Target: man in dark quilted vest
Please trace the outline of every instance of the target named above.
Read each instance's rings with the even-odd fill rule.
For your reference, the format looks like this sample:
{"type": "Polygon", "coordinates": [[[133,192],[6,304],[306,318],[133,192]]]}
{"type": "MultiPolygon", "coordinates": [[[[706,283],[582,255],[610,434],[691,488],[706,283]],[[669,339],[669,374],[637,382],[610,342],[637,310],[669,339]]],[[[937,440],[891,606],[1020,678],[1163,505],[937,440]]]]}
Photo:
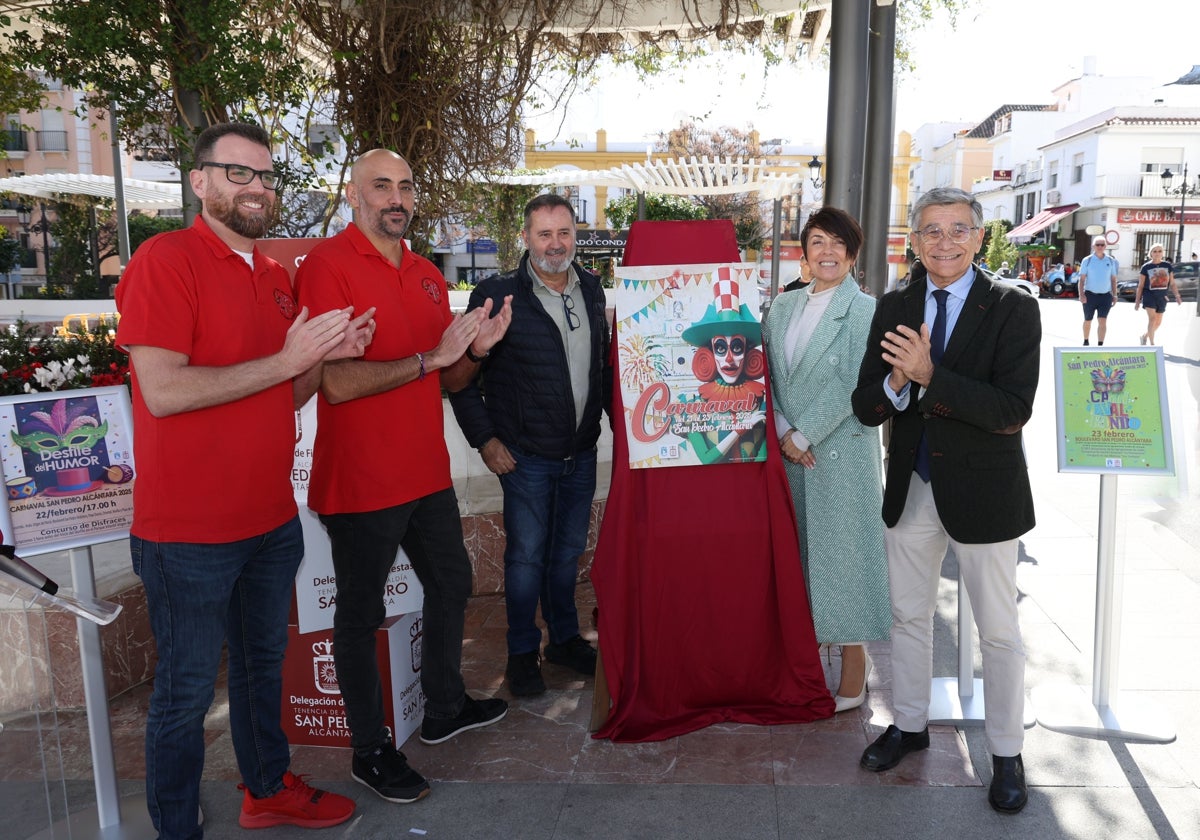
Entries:
{"type": "Polygon", "coordinates": [[[575,598],[578,561],[585,548],[596,481],[597,449],[602,411],[610,408],[612,372],[609,361],[609,325],[605,312],[605,297],[598,278],[575,263],[576,220],[572,204],[560,195],[542,193],[525,206],[523,236],[527,249],[516,271],[482,280],[471,295],[468,311],[512,295],[512,322],[505,337],[480,360],[480,375],[449,399],[469,444],[478,450],[489,470],[499,477],[504,496],[505,580],[509,688],[515,696],[538,696],[546,687],[541,673],[542,633],[535,620],[539,602],[548,633],[544,659],[588,676],[595,673],[596,650],[581,636],[575,598]]]}

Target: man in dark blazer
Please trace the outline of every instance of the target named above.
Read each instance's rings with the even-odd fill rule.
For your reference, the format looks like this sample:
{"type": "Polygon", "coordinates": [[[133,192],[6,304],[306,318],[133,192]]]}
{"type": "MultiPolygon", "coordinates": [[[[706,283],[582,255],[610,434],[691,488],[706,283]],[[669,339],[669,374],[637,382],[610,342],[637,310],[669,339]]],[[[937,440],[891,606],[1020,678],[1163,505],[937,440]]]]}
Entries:
{"type": "Polygon", "coordinates": [[[895,767],[907,753],[929,747],[927,724],[932,674],[932,624],[941,565],[948,545],[953,545],[979,630],[986,701],[985,731],[994,766],[988,801],[998,812],[1019,812],[1027,798],[1022,758],[1025,656],[1018,625],[1015,578],[1019,537],[1035,526],[1034,509],[1020,431],[1030,417],[1038,380],[1041,331],[1038,303],[1018,289],[989,281],[971,262],[983,244],[982,209],[968,192],[939,187],[922,195],[911,215],[912,246],[928,275],[882,298],[877,307],[852,404],[859,421],[871,426],[893,419],[883,506],[893,614],[892,635],[895,721],[862,755],[861,766],[877,772],[895,767]]]}

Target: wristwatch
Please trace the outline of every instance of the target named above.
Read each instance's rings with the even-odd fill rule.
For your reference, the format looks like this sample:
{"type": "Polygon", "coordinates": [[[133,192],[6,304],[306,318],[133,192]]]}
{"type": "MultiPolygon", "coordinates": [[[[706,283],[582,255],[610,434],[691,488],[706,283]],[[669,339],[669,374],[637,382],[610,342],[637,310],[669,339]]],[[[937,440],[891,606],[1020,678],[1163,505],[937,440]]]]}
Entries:
{"type": "Polygon", "coordinates": [[[472,352],[471,346],[469,344],[465,352],[466,355],[471,362],[478,364],[483,362],[490,354],[490,350],[479,356],[472,352]]]}

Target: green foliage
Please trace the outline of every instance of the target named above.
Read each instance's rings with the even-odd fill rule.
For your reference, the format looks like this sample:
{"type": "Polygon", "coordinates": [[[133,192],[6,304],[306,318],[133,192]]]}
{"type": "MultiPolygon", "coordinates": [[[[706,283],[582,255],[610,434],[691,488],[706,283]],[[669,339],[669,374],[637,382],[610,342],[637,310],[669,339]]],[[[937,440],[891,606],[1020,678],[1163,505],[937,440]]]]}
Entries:
{"type": "Polygon", "coordinates": [[[22,255],[22,250],[18,241],[9,237],[8,231],[4,226],[0,226],[0,274],[6,274],[10,272],[20,264],[22,255]]]}
{"type": "Polygon", "coordinates": [[[1053,245],[1045,243],[1027,243],[1016,246],[1017,254],[1029,257],[1044,257],[1051,256],[1058,253],[1060,249],[1053,245]]]}
{"type": "MultiPolygon", "coordinates": [[[[481,227],[497,244],[497,264],[501,273],[517,269],[523,249],[520,236],[524,223],[524,209],[527,203],[545,189],[541,186],[505,184],[474,183],[465,188],[462,199],[464,203],[464,217],[470,227],[481,227]]],[[[516,170],[516,174],[541,174],[541,170],[516,170]]]]}
{"type": "Polygon", "coordinates": [[[1018,251],[1015,245],[1004,236],[1011,228],[1010,223],[1004,220],[993,220],[985,223],[986,234],[983,248],[989,267],[994,271],[998,271],[1002,263],[1007,262],[1010,266],[1014,265],[1018,257],[1018,251]]]}
{"type": "MultiPolygon", "coordinates": [[[[706,208],[684,196],[648,192],[645,196],[645,219],[653,221],[680,220],[700,220],[708,218],[706,208]]],[[[616,229],[627,229],[632,222],[638,220],[637,207],[637,195],[631,194],[608,202],[605,209],[605,214],[611,228],[616,229]]]]}
{"type": "Polygon", "coordinates": [[[62,290],[69,286],[75,290],[71,297],[93,300],[99,293],[99,279],[98,266],[93,263],[91,236],[90,206],[60,201],[54,207],[55,220],[51,224],[50,232],[57,244],[50,259],[45,297],[66,297],[62,290]]]}
{"type": "Polygon", "coordinates": [[[14,56],[27,67],[42,67],[73,88],[87,91],[88,103],[106,112],[111,101],[120,102],[123,134],[132,147],[153,147],[173,150],[176,162],[187,162],[191,139],[208,124],[232,119],[242,111],[245,103],[264,97],[277,109],[300,108],[315,77],[310,64],[301,56],[294,17],[289,18],[290,0],[179,2],[175,0],[46,0],[33,13],[41,27],[9,33],[14,56]],[[199,107],[192,110],[182,92],[195,92],[199,107]]]}
{"type": "Polygon", "coordinates": [[[152,216],[135,212],[128,217],[128,226],[131,256],[146,240],[160,233],[181,229],[183,225],[182,219],[178,217],[152,216]]]}

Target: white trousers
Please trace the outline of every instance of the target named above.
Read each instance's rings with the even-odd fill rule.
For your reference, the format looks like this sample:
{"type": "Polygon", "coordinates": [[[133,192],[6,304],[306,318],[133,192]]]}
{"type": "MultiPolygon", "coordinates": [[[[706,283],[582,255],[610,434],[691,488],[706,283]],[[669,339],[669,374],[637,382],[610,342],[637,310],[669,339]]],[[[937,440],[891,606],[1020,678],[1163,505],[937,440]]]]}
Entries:
{"type": "MultiPolygon", "coordinates": [[[[896,725],[903,731],[920,731],[927,725],[932,676],[933,622],[941,568],[948,544],[954,548],[979,633],[982,657],[985,706],[985,731],[989,751],[996,756],[1019,755],[1023,744],[1024,680],[1025,654],[1019,632],[1015,582],[1018,540],[984,544],[964,544],[949,538],[938,516],[930,486],[912,472],[904,511],[894,528],[885,528],[893,619],[892,632],[893,694],[896,725]]],[[[959,628],[960,634],[971,632],[968,628],[959,628]]]]}

